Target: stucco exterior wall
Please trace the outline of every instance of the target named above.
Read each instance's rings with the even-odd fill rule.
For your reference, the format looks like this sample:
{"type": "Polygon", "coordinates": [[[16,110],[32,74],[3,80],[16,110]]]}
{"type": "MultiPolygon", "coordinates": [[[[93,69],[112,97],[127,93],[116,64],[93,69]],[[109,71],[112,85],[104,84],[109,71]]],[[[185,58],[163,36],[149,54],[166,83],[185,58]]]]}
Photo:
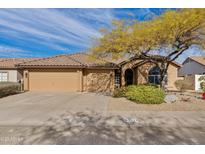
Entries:
{"type": "Polygon", "coordinates": [[[18,74],[17,70],[10,70],[4,69],[6,70],[0,70],[0,72],[7,72],[8,74],[8,82],[18,82],[17,75],[18,74]]]}
{"type": "MultiPolygon", "coordinates": [[[[121,82],[122,80],[122,86],[126,85],[125,84],[125,80],[124,75],[125,77],[124,73],[126,69],[131,69],[133,70],[134,74],[134,84],[143,84],[148,83],[148,78],[149,72],[152,67],[157,66],[153,63],[149,62],[142,63],[141,61],[142,64],[134,68],[132,68],[133,64],[133,63],[129,63],[123,66],[122,71],[121,82]]],[[[182,77],[178,77],[178,67],[176,65],[172,64],[170,64],[168,70],[168,81],[166,87],[170,90],[176,90],[175,84],[174,84],[176,80],[183,79],[182,77]]],[[[136,64],[140,62],[138,61],[137,60],[134,64],[136,63],[136,64]]]]}
{"type": "Polygon", "coordinates": [[[179,74],[179,76],[192,75],[197,74],[201,74],[205,73],[205,66],[202,65],[190,59],[187,59],[187,63],[184,63],[182,67],[180,68],[178,72],[179,74]]]}
{"type": "Polygon", "coordinates": [[[23,70],[19,70],[21,69],[17,70],[17,81],[19,81],[23,79],[23,70]]]}
{"type": "Polygon", "coordinates": [[[114,70],[98,69],[85,69],[83,73],[83,89],[84,91],[93,92],[112,92],[114,89],[114,70]]]}
{"type": "Polygon", "coordinates": [[[29,89],[29,82],[28,73],[29,73],[27,69],[23,71],[23,89],[24,91],[28,91],[29,89]]]}
{"type": "Polygon", "coordinates": [[[177,90],[176,86],[175,85],[175,81],[180,79],[184,79],[180,77],[178,77],[178,67],[175,66],[171,64],[170,63],[167,74],[168,75],[168,79],[167,77],[168,81],[167,88],[170,90],[177,90]]]}
{"type": "Polygon", "coordinates": [[[122,64],[121,73],[121,86],[125,86],[125,80],[124,75],[125,77],[125,71],[128,69],[132,69],[134,77],[133,79],[133,83],[136,84],[137,84],[137,77],[138,71],[137,73],[136,68],[132,67],[134,66],[143,60],[138,60],[134,59],[136,60],[131,60],[130,62],[126,63],[123,65],[122,64]]]}

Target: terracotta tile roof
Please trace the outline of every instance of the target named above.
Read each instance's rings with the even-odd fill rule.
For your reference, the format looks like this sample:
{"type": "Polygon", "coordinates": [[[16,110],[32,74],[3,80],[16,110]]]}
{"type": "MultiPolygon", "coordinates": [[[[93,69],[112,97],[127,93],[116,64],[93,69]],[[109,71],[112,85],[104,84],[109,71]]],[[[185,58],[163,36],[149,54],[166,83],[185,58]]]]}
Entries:
{"type": "Polygon", "coordinates": [[[9,58],[0,58],[0,62],[1,61],[8,59],[9,58]]]}
{"type": "Polygon", "coordinates": [[[205,57],[201,56],[193,56],[189,57],[189,58],[203,65],[205,65],[205,57]]]}
{"type": "Polygon", "coordinates": [[[83,53],[74,53],[76,54],[60,55],[56,56],[47,58],[44,58],[27,62],[22,63],[17,66],[20,67],[78,67],[82,68],[89,67],[112,67],[116,66],[115,64],[108,62],[104,60],[98,59],[87,54],[83,53]]]}
{"type": "MultiPolygon", "coordinates": [[[[118,65],[122,65],[128,63],[132,60],[136,60],[135,61],[137,60],[140,64],[140,62],[145,61],[141,58],[139,57],[141,56],[132,56],[128,57],[124,57],[117,59],[106,58],[106,60],[107,60],[114,63],[118,65]]],[[[175,61],[172,61],[172,64],[177,65],[175,66],[180,67],[183,66],[175,61]]],[[[156,55],[152,55],[156,58],[161,58],[164,56],[156,55]]]]}
{"type": "Polygon", "coordinates": [[[126,57],[122,57],[124,58],[115,59],[109,58],[105,58],[105,60],[106,60],[113,63],[117,64],[117,65],[122,63],[123,62],[124,62],[130,59],[126,57]]]}
{"type": "Polygon", "coordinates": [[[16,68],[16,65],[20,63],[26,62],[38,59],[40,58],[0,58],[0,69],[3,68],[16,68]]]}
{"type": "Polygon", "coordinates": [[[86,66],[90,67],[95,66],[107,66],[105,67],[109,66],[107,67],[111,66],[110,67],[116,66],[115,64],[104,59],[97,58],[88,54],[84,53],[78,53],[69,55],[68,56],[76,61],[77,61],[83,65],[86,66]]]}

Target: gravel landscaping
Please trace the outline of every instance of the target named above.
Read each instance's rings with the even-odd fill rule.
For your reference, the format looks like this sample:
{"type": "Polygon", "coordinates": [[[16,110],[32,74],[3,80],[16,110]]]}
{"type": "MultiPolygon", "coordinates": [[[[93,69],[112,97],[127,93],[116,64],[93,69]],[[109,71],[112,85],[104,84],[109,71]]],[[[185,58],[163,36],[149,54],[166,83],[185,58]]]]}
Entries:
{"type": "Polygon", "coordinates": [[[108,111],[150,111],[205,111],[205,100],[203,100],[201,99],[201,95],[197,93],[183,92],[185,93],[175,92],[173,92],[168,94],[175,95],[176,95],[178,99],[173,103],[152,104],[138,104],[126,99],[127,98],[110,98],[110,100],[108,104],[108,111]]]}

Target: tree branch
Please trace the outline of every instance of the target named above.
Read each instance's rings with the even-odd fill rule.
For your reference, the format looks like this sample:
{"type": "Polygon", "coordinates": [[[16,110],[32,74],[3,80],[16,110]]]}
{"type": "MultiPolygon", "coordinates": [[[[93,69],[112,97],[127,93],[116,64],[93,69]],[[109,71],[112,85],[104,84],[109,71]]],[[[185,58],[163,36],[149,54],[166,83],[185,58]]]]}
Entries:
{"type": "Polygon", "coordinates": [[[179,52],[175,57],[170,60],[171,61],[173,61],[177,59],[183,52],[189,48],[188,46],[186,47],[182,49],[181,48],[181,52],[180,50],[179,52]]]}

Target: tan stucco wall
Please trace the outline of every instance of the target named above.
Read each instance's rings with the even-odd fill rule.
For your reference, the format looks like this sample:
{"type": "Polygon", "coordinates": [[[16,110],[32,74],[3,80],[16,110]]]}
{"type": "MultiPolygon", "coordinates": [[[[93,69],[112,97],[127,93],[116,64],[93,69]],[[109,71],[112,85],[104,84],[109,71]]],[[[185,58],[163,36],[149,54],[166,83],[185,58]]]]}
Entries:
{"type": "MultiPolygon", "coordinates": [[[[148,74],[150,69],[155,66],[155,64],[150,62],[147,62],[143,64],[136,67],[137,68],[132,68],[133,64],[135,64],[133,61],[132,63],[128,63],[122,67],[122,77],[121,75],[122,86],[126,85],[125,84],[125,80],[124,75],[125,75],[124,73],[126,69],[132,69],[135,75],[134,78],[134,84],[144,84],[148,82],[148,74]]],[[[168,70],[168,81],[167,85],[166,85],[169,90],[176,90],[175,84],[174,84],[176,80],[182,79],[180,78],[182,77],[178,77],[178,67],[176,65],[172,64],[170,64],[168,70]]],[[[136,61],[137,64],[140,61],[136,61]]]]}
{"type": "Polygon", "coordinates": [[[29,81],[28,74],[28,70],[24,70],[23,73],[23,87],[24,91],[28,91],[29,89],[29,81]]]}
{"type": "Polygon", "coordinates": [[[95,92],[112,92],[114,89],[114,70],[98,69],[85,69],[83,73],[83,89],[84,91],[95,92]]]}
{"type": "Polygon", "coordinates": [[[81,85],[82,79],[82,70],[80,69],[29,69],[28,72],[28,78],[25,77],[26,70],[25,72],[24,70],[24,90],[39,91],[82,91],[82,83],[81,85]]]}
{"type": "Polygon", "coordinates": [[[8,82],[17,82],[18,81],[17,77],[18,71],[16,70],[10,70],[6,69],[4,70],[0,70],[0,72],[7,72],[8,74],[8,82]]]}
{"type": "Polygon", "coordinates": [[[168,70],[167,75],[168,73],[168,81],[167,88],[170,90],[177,90],[177,89],[174,83],[175,83],[175,81],[180,79],[182,78],[178,77],[178,67],[174,66],[176,65],[170,64],[168,70]]]}
{"type": "MultiPolygon", "coordinates": [[[[112,92],[114,89],[114,77],[115,75],[114,70],[104,69],[29,69],[25,69],[23,75],[24,73],[24,90],[28,90],[51,91],[79,91],[100,92],[112,92]],[[29,76],[26,78],[26,74],[29,76]]],[[[124,73],[126,69],[131,68],[134,73],[134,84],[140,84],[147,83],[147,79],[149,70],[155,65],[152,63],[148,62],[143,64],[132,69],[133,64],[127,64],[122,67],[121,85],[124,86],[124,73]]],[[[168,83],[167,88],[172,90],[176,90],[174,83],[176,80],[181,79],[177,75],[177,71],[178,67],[171,64],[168,70],[168,83]]]]}
{"type": "Polygon", "coordinates": [[[136,68],[133,68],[133,66],[142,61],[140,60],[131,60],[130,62],[126,63],[123,65],[122,64],[121,73],[121,85],[124,86],[125,86],[125,80],[124,75],[125,77],[125,71],[128,69],[132,69],[134,77],[133,81],[135,85],[136,83],[137,85],[137,73],[136,68]]]}

